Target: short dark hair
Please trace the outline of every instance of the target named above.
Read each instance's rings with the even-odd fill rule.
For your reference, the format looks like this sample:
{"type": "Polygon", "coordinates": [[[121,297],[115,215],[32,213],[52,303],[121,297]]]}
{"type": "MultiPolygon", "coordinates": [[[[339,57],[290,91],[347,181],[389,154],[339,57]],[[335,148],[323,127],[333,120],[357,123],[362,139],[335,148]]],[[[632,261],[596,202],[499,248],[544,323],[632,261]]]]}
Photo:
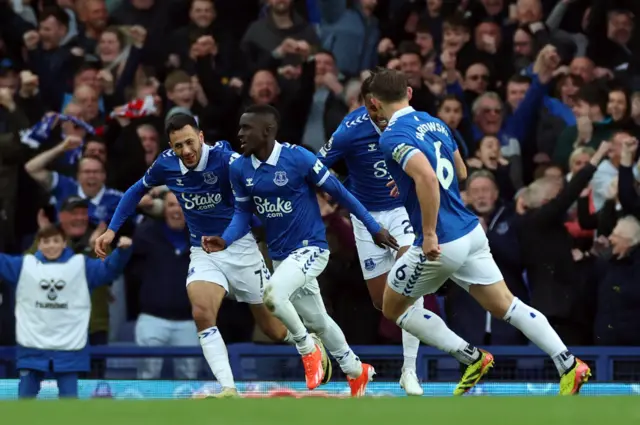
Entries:
{"type": "Polygon", "coordinates": [[[533,83],[531,77],[524,75],[517,74],[513,76],[508,80],[508,83],[523,84],[529,84],[533,83]]]}
{"type": "Polygon", "coordinates": [[[92,160],[97,161],[101,165],[103,172],[106,172],[106,164],[98,157],[94,155],[83,155],[78,163],[78,171],[79,171],[81,164],[87,160],[92,160]]]}
{"type": "Polygon", "coordinates": [[[457,12],[444,19],[443,24],[443,31],[448,30],[453,30],[460,29],[464,31],[469,32],[469,24],[466,18],[460,13],[457,12]]]}
{"type": "Polygon", "coordinates": [[[69,16],[64,9],[56,5],[57,6],[50,6],[45,8],[40,15],[39,22],[42,22],[52,16],[59,24],[69,28],[70,19],[69,16]]]}
{"type": "Polygon", "coordinates": [[[464,107],[463,101],[456,95],[451,93],[442,97],[438,103],[438,110],[443,107],[444,103],[448,101],[454,101],[459,103],[461,107],[464,107]]]}
{"type": "Polygon", "coordinates": [[[36,235],[36,240],[38,243],[41,239],[53,237],[59,235],[66,240],[66,235],[64,231],[60,225],[52,224],[44,227],[39,230],[36,235]]]}
{"type": "Polygon", "coordinates": [[[331,50],[322,48],[315,53],[316,55],[320,54],[324,54],[330,56],[333,60],[335,64],[336,60],[335,56],[331,50]]]}
{"type": "Polygon", "coordinates": [[[383,102],[396,102],[406,98],[407,94],[408,81],[406,76],[403,72],[391,69],[381,69],[374,75],[369,88],[372,95],[383,102]]]}
{"type": "Polygon", "coordinates": [[[370,89],[371,83],[375,74],[379,68],[375,68],[377,69],[371,70],[369,71],[369,75],[362,81],[360,91],[360,101],[364,101],[365,97],[371,94],[371,90],[370,89]]]}
{"type": "Polygon", "coordinates": [[[187,126],[191,126],[196,132],[200,131],[198,124],[193,116],[185,113],[176,113],[170,117],[166,121],[165,128],[165,132],[168,138],[169,138],[172,133],[181,129],[187,126]]]}
{"type": "Polygon", "coordinates": [[[428,34],[433,37],[432,33],[431,32],[431,25],[429,21],[424,19],[420,19],[417,24],[415,33],[424,33],[428,34]]]}
{"type": "Polygon", "coordinates": [[[245,109],[244,113],[249,114],[253,114],[272,117],[276,123],[278,126],[280,122],[280,114],[278,110],[274,107],[270,105],[266,104],[254,104],[245,109]]]}
{"type": "Polygon", "coordinates": [[[608,94],[596,83],[590,83],[584,85],[580,87],[575,97],[576,101],[582,101],[592,106],[596,106],[600,107],[602,113],[606,115],[606,106],[608,99],[607,100],[608,94]]]}
{"type": "Polygon", "coordinates": [[[405,55],[412,55],[410,54],[416,55],[419,59],[422,64],[424,60],[421,54],[420,47],[413,41],[406,40],[401,42],[398,48],[398,57],[405,55]]]}

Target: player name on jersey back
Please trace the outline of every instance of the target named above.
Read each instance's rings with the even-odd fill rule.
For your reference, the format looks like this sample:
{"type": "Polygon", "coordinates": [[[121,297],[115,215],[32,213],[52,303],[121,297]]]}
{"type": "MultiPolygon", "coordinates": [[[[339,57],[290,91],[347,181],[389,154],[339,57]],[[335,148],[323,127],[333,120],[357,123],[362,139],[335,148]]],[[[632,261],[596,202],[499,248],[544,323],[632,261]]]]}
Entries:
{"type": "Polygon", "coordinates": [[[396,111],[380,139],[380,146],[389,167],[390,172],[398,187],[400,198],[404,203],[416,236],[415,245],[421,245],[423,240],[422,215],[413,179],[403,169],[414,154],[421,153],[427,158],[437,177],[440,194],[440,205],[437,219],[436,232],[439,243],[447,243],[466,235],[478,225],[478,219],[464,204],[460,195],[455,167],[455,153],[457,146],[447,126],[438,119],[424,112],[418,112],[410,107],[396,111]]]}
{"type": "Polygon", "coordinates": [[[371,120],[365,107],[361,107],[346,116],[332,137],[318,153],[318,158],[329,168],[338,161],[344,159],[349,170],[349,178],[346,185],[350,192],[370,211],[388,211],[402,206],[401,200],[391,197],[386,185],[391,179],[384,156],[379,148],[378,142],[380,135],[380,131],[371,120]]]}

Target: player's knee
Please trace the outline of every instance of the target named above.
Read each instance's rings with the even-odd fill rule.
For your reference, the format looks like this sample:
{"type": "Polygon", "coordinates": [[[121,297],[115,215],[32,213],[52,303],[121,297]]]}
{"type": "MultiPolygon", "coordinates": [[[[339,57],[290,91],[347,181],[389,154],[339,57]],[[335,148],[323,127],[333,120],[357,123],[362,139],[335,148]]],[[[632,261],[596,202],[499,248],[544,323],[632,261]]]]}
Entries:
{"type": "Polygon", "coordinates": [[[376,299],[372,298],[371,300],[373,305],[375,309],[379,311],[383,311],[383,304],[381,299],[376,299]]]}
{"type": "Polygon", "coordinates": [[[275,294],[274,291],[274,287],[271,285],[267,284],[264,290],[263,297],[263,301],[265,306],[270,312],[274,312],[276,307],[276,303],[274,299],[275,294]]]}
{"type": "Polygon", "coordinates": [[[282,289],[282,285],[272,284],[274,283],[270,283],[265,286],[263,297],[263,301],[268,310],[272,313],[278,309],[281,304],[289,299],[289,294],[282,289]]]}
{"type": "Polygon", "coordinates": [[[278,342],[285,341],[287,334],[287,329],[280,322],[270,321],[268,324],[261,326],[261,330],[267,337],[273,341],[278,342]]]}
{"type": "Polygon", "coordinates": [[[380,310],[382,311],[383,315],[386,319],[391,321],[395,323],[399,315],[389,304],[385,304],[383,303],[380,310]]]}
{"type": "Polygon", "coordinates": [[[490,285],[472,285],[470,288],[470,293],[481,305],[488,312],[494,317],[502,320],[506,315],[514,299],[514,296],[503,281],[490,285]]]}
{"type": "Polygon", "coordinates": [[[193,319],[199,331],[216,325],[216,313],[212,307],[207,306],[203,303],[196,302],[192,304],[192,315],[193,319]]]}

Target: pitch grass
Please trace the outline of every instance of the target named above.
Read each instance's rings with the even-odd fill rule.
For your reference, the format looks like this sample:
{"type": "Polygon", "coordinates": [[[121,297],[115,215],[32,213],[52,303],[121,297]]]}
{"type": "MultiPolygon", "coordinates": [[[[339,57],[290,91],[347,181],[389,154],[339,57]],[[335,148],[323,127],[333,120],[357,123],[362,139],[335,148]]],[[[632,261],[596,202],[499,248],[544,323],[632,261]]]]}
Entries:
{"type": "Polygon", "coordinates": [[[213,425],[341,425],[398,425],[405,424],[462,425],[466,424],[491,425],[615,425],[640,424],[640,410],[638,397],[525,397],[402,398],[322,399],[317,398],[299,399],[284,398],[278,399],[186,400],[144,401],[102,400],[24,401],[0,402],[0,423],[4,425],[213,425]]]}

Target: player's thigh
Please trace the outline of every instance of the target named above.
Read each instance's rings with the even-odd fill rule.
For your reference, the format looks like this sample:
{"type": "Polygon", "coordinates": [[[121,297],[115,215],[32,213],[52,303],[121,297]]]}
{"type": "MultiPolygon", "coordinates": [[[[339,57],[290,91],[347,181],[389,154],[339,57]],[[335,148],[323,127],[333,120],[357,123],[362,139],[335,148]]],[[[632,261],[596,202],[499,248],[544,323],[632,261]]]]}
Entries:
{"type": "Polygon", "coordinates": [[[366,280],[367,288],[372,302],[375,308],[379,310],[382,310],[383,295],[387,286],[387,280],[388,272],[381,275],[371,279],[366,280]]]}
{"type": "Polygon", "coordinates": [[[187,293],[191,303],[194,320],[206,322],[215,322],[222,301],[228,292],[229,286],[226,275],[216,262],[216,256],[213,254],[208,254],[198,247],[191,247],[189,271],[187,277],[187,293]]]}
{"type": "Polygon", "coordinates": [[[228,282],[229,298],[252,305],[262,303],[264,288],[270,277],[270,273],[257,244],[252,236],[248,235],[243,238],[232,245],[229,249],[215,254],[222,254],[216,257],[216,264],[224,273],[228,282]]]}
{"type": "MultiPolygon", "coordinates": [[[[378,277],[386,275],[394,264],[394,254],[389,248],[382,248],[376,245],[371,235],[362,222],[352,215],[351,217],[358,256],[364,279],[368,282],[378,277]]],[[[377,212],[373,212],[374,218],[379,219],[381,213],[377,212]]]]}
{"type": "Polygon", "coordinates": [[[466,236],[470,245],[469,254],[460,267],[452,276],[452,280],[461,287],[469,292],[481,305],[486,310],[499,317],[503,317],[513,300],[513,296],[504,283],[502,274],[492,256],[486,236],[482,228],[479,226],[466,236]]]}
{"type": "Polygon", "coordinates": [[[147,314],[141,313],[138,317],[135,328],[135,341],[138,346],[159,346],[170,345],[171,335],[171,325],[170,321],[147,314]]]}
{"type": "Polygon", "coordinates": [[[388,275],[387,284],[394,291],[406,297],[415,299],[436,292],[459,266],[459,262],[454,261],[443,252],[438,261],[429,261],[423,252],[421,247],[412,246],[394,265],[388,275]]]}
{"type": "MultiPolygon", "coordinates": [[[[384,219],[381,223],[397,241],[399,247],[406,247],[405,250],[412,246],[415,239],[414,232],[410,222],[409,217],[404,207],[402,207],[384,212],[384,219]]],[[[399,258],[398,254],[395,258],[399,258]]]]}
{"type": "Polygon", "coordinates": [[[275,269],[265,289],[264,300],[268,308],[272,308],[274,302],[283,299],[291,299],[297,295],[303,293],[314,293],[319,292],[316,279],[324,270],[328,262],[330,252],[328,250],[316,247],[307,247],[293,251],[287,258],[282,261],[274,261],[274,267],[275,269]]]}

